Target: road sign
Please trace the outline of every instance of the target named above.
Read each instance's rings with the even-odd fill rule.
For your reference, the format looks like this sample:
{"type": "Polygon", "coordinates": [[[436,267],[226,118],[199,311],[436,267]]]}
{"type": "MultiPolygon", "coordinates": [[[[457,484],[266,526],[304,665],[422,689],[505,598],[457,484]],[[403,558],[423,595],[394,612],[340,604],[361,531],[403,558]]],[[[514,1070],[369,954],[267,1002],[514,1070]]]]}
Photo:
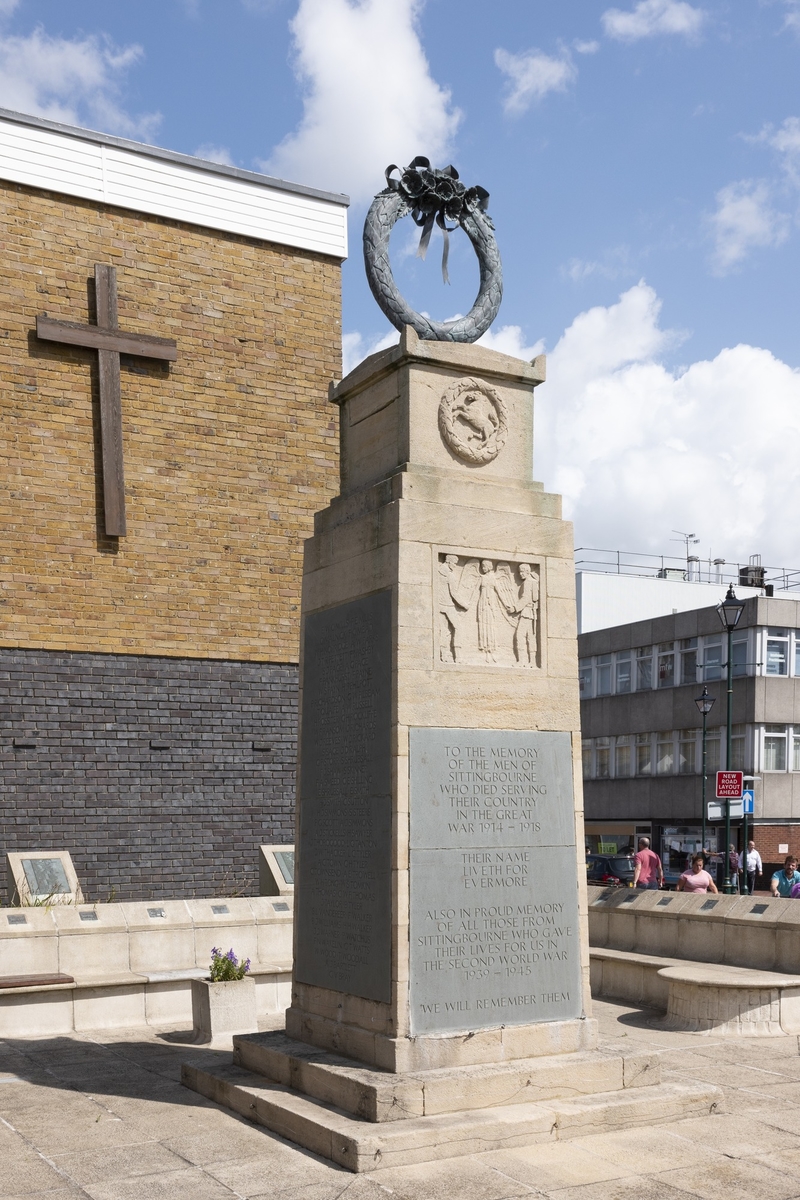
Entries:
{"type": "Polygon", "coordinates": [[[743,792],[743,810],[745,815],[754,815],[754,789],[745,789],[743,792]]]}
{"type": "Polygon", "coordinates": [[[716,797],[719,799],[741,799],[743,792],[743,772],[739,771],[718,771],[716,774],[716,797]]]}
{"type": "MultiPolygon", "coordinates": [[[[707,802],[707,819],[712,822],[717,821],[724,821],[726,816],[726,802],[723,800],[711,800],[707,802]]],[[[743,802],[741,798],[730,800],[730,814],[731,820],[737,820],[743,818],[743,802]]]]}

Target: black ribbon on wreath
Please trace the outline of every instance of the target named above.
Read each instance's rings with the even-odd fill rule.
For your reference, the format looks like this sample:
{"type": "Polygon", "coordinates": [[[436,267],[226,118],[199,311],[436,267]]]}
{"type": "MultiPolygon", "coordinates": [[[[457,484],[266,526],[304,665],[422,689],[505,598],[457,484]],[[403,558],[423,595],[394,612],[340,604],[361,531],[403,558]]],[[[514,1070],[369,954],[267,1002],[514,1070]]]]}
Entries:
{"type": "Polygon", "coordinates": [[[442,276],[445,284],[449,283],[448,263],[449,255],[449,234],[460,226],[465,216],[480,210],[492,225],[487,213],[489,194],[482,186],[465,187],[460,181],[458,172],[451,164],[439,170],[432,168],[428,158],[418,155],[404,171],[392,163],[385,172],[388,189],[402,194],[412,206],[411,217],[422,230],[416,256],[425,259],[435,223],[443,232],[442,276]],[[395,171],[400,172],[400,179],[392,178],[395,171]],[[448,227],[447,221],[455,222],[448,227]]]}

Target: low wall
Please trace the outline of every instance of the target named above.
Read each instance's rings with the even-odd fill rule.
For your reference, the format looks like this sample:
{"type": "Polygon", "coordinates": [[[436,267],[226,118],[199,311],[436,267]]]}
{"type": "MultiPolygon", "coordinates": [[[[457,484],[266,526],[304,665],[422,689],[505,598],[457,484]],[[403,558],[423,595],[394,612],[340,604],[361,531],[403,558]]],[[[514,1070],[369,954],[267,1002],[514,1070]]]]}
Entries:
{"type": "Polygon", "coordinates": [[[729,896],[656,891],[589,887],[589,947],[602,947],[648,955],[800,974],[800,901],[760,896],[729,896]]]}
{"type": "Polygon", "coordinates": [[[108,904],[0,909],[0,1036],[25,1036],[114,1027],[177,1024],[191,1025],[191,979],[207,976],[214,945],[225,952],[232,947],[240,959],[250,958],[259,1016],[278,1013],[290,1004],[293,901],[292,897],[256,897],[252,898],[175,900],[108,904]],[[73,983],[33,983],[24,987],[3,987],[3,977],[71,975],[73,983]]]}

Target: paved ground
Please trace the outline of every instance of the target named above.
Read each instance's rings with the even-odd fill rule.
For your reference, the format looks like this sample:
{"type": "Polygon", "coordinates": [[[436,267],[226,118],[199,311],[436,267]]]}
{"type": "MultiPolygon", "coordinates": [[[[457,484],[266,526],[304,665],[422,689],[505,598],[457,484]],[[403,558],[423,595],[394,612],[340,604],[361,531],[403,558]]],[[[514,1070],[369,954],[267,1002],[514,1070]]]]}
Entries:
{"type": "Polygon", "coordinates": [[[596,1005],[605,1044],[622,1048],[652,1048],[662,1053],[665,1078],[708,1080],[725,1089],[727,1113],[639,1130],[590,1136],[559,1144],[483,1154],[441,1163],[351,1175],[218,1108],[179,1085],[180,1063],[188,1058],[229,1060],[228,1054],[181,1045],[173,1034],[139,1030],[0,1042],[0,1196],[32,1200],[225,1200],[232,1197],[283,1200],[502,1200],[514,1197],[552,1197],[558,1200],[713,1200],[789,1200],[800,1197],[800,1055],[796,1038],[731,1041],[653,1031],[646,1022],[652,1014],[605,1002],[596,1005]]]}

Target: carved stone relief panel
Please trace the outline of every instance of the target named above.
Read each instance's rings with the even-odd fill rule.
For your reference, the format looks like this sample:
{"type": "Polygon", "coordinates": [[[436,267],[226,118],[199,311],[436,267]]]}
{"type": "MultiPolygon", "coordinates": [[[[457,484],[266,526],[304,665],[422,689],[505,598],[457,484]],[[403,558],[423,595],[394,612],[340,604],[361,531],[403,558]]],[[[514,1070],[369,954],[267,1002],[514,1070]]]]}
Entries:
{"type": "Polygon", "coordinates": [[[508,431],[506,407],[497,391],[481,380],[467,377],[453,384],[442,396],[438,413],[440,434],[445,444],[456,457],[469,464],[482,465],[495,460],[506,441],[508,431]]]}
{"type": "Polygon", "coordinates": [[[438,664],[507,667],[537,669],[541,667],[541,564],[533,558],[519,560],[480,554],[467,554],[438,550],[435,559],[435,650],[438,664]]]}

